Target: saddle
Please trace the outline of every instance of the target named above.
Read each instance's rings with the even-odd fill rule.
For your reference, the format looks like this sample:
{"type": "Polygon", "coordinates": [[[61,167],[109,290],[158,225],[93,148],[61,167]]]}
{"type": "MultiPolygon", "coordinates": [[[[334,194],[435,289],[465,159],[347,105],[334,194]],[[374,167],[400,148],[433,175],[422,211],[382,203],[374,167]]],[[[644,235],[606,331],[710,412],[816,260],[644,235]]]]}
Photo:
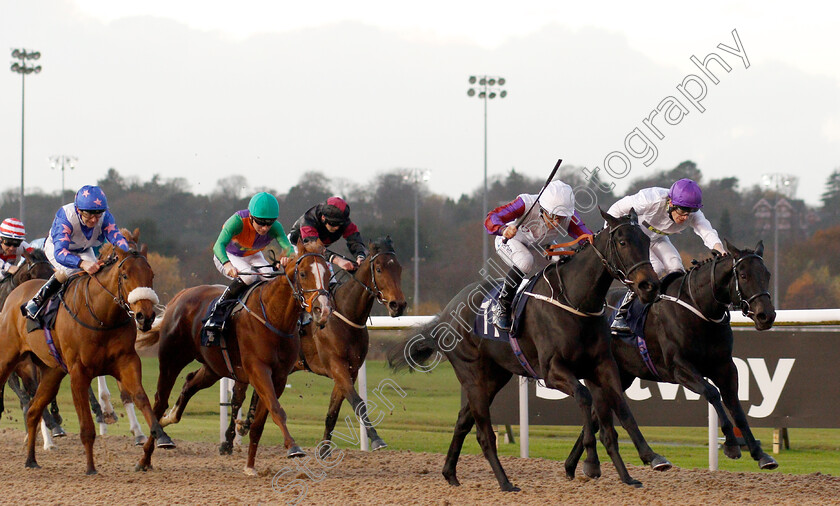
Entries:
{"type": "Polygon", "coordinates": [[[26,332],[30,333],[36,330],[41,330],[54,329],[57,315],[64,289],[63,286],[56,295],[52,296],[49,300],[44,303],[45,305],[44,309],[40,312],[36,320],[31,320],[26,317],[26,332]]]}
{"type": "Polygon", "coordinates": [[[522,296],[523,292],[531,290],[539,278],[539,274],[524,281],[519,286],[512,302],[512,326],[510,332],[500,330],[493,324],[495,308],[499,303],[499,294],[505,280],[499,280],[485,297],[475,318],[473,330],[480,338],[503,342],[509,342],[511,336],[517,336],[519,326],[521,322],[527,298],[522,296]]]}
{"type": "MultiPolygon", "coordinates": [[[[227,323],[232,316],[244,308],[243,301],[246,301],[252,292],[259,286],[267,282],[262,280],[253,284],[237,299],[222,301],[218,310],[222,312],[223,318],[222,333],[225,334],[228,329],[227,323]]],[[[202,325],[201,334],[201,344],[206,347],[211,346],[220,346],[220,340],[210,341],[203,326],[205,322],[209,319],[211,313],[219,297],[212,299],[201,321],[202,325]]],[[[232,335],[227,337],[233,337],[232,335]]]]}

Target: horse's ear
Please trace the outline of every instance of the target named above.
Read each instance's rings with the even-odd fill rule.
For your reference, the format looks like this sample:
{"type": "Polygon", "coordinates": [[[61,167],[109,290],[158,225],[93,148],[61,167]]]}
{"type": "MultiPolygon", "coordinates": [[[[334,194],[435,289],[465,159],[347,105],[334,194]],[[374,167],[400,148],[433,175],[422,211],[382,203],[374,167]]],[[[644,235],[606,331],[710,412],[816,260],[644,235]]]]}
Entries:
{"type": "Polygon", "coordinates": [[[139,250],[140,254],[145,257],[149,256],[148,255],[148,245],[144,243],[145,244],[142,244],[139,250]]]}
{"type": "Polygon", "coordinates": [[[604,219],[610,227],[617,225],[618,219],[609,214],[602,209],[599,204],[598,208],[599,212],[604,219]]]}
{"type": "Polygon", "coordinates": [[[28,261],[32,261],[32,257],[29,252],[25,249],[23,249],[22,254],[23,258],[27,260],[28,261]]]}
{"type": "Polygon", "coordinates": [[[741,253],[741,252],[738,248],[733,245],[725,238],[724,239],[724,244],[727,251],[735,258],[736,258],[740,257],[741,253]]]}
{"type": "Polygon", "coordinates": [[[139,227],[136,227],[133,232],[134,241],[137,242],[139,242],[140,231],[139,227]]]}
{"type": "Polygon", "coordinates": [[[759,240],[755,248],[755,252],[759,257],[763,257],[764,249],[763,240],[759,240]]]}

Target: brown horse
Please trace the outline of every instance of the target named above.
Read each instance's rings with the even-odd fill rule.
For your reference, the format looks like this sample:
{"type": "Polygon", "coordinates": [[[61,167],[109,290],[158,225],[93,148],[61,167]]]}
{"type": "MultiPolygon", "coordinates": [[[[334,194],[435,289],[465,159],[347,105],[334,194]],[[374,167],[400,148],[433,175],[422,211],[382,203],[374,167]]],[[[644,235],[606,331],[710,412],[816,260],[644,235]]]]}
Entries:
{"type": "MultiPolygon", "coordinates": [[[[160,447],[175,447],[171,440],[163,431],[153,412],[141,382],[141,363],[134,347],[137,329],[148,330],[155,318],[154,307],[157,298],[152,288],[153,273],[144,252],[117,250],[96,275],[81,273],[70,279],[63,294],[53,330],[54,350],[49,347],[44,330],[26,331],[27,319],[17,310],[4,311],[0,316],[0,384],[4,383],[18,362],[27,354],[35,355],[46,367],[27,416],[28,446],[27,468],[39,468],[35,456],[35,434],[42,410],[55,395],[64,376],[69,373],[74,403],[79,418],[81,439],[85,448],[88,474],[96,474],[92,452],[95,435],[95,429],[89,408],[87,391],[94,376],[109,374],[120,380],[144,414],[147,422],[160,447]]],[[[39,280],[30,280],[15,289],[8,298],[6,303],[9,308],[16,308],[31,298],[43,283],[39,280]]]]}
{"type": "MultiPolygon", "coordinates": [[[[344,399],[348,400],[356,414],[362,419],[371,442],[371,450],[376,450],[387,446],[370,422],[365,404],[354,387],[359,369],[364,362],[368,351],[369,335],[366,323],[375,301],[385,304],[391,317],[399,317],[407,306],[401,287],[402,268],[398,260],[390,236],[369,243],[369,255],[349,279],[335,286],[333,293],[336,309],[323,328],[312,325],[305,326],[301,336],[302,358],[295,365],[293,372],[305,370],[333,379],[334,385],[325,422],[324,442],[330,440],[344,399]]],[[[226,432],[226,441],[221,444],[220,453],[229,455],[232,451],[236,417],[245,395],[245,389],[239,382],[233,392],[231,424],[226,432]]],[[[254,393],[245,427],[250,426],[260,397],[254,393]]],[[[331,447],[320,444],[321,451],[326,452],[331,447]]],[[[247,433],[247,427],[239,433],[247,433]]]]}
{"type": "MultiPolygon", "coordinates": [[[[24,251],[22,254],[24,261],[13,275],[7,276],[0,282],[0,308],[2,308],[5,301],[12,290],[24,282],[33,279],[48,279],[54,271],[43,250],[36,249],[30,252],[24,251]]],[[[31,357],[25,357],[19,364],[8,380],[8,385],[20,400],[21,409],[25,416],[29,408],[29,404],[36,391],[40,375],[40,370],[31,357]]],[[[52,431],[51,436],[56,437],[62,437],[66,435],[60,425],[61,419],[55,399],[52,399],[50,409],[44,409],[42,418],[47,428],[52,431]]],[[[45,433],[44,449],[49,449],[55,445],[49,440],[49,434],[45,433]]]]}
{"type": "MultiPolygon", "coordinates": [[[[278,400],[284,389],[288,375],[299,357],[300,341],[298,334],[298,321],[303,308],[312,313],[315,324],[324,325],[331,311],[328,289],[329,273],[322,242],[317,241],[305,244],[298,241],[296,258],[272,280],[255,288],[243,299],[244,310],[236,313],[230,319],[221,346],[201,347],[202,319],[213,299],[221,294],[223,287],[218,285],[204,285],[183,290],[170,301],[158,330],[143,336],[138,342],[140,348],[159,343],[159,374],[154,409],[164,425],[179,421],[191,397],[200,390],[211,386],[224,376],[238,381],[252,384],[261,398],[269,400],[272,419],[283,430],[285,447],[289,457],[304,456],[286,427],[286,415],[278,400]],[[186,382],[174,407],[166,414],[169,396],[179,373],[194,359],[202,363],[198,370],[187,375],[186,382]]],[[[255,475],[254,461],[262,431],[252,430],[245,474],[255,475]]],[[[144,446],[145,453],[138,465],[138,469],[151,469],[154,434],[144,446]]],[[[264,423],[269,410],[264,407],[256,413],[256,420],[264,423]]]]}

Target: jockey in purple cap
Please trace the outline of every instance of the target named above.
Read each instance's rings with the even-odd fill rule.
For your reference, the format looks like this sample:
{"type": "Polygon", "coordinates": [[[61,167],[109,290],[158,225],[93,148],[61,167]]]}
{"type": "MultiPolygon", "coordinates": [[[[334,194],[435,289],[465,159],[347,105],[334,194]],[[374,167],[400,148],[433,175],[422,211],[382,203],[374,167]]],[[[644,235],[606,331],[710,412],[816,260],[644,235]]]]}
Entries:
{"type": "MultiPolygon", "coordinates": [[[[669,189],[658,187],[643,189],[636,194],[624,197],[611,206],[607,212],[613,216],[621,216],[629,213],[631,208],[637,212],[640,225],[650,239],[650,259],[653,267],[658,276],[662,277],[672,272],[685,270],[679,253],[667,236],[678,233],[689,227],[702,239],[706,247],[725,254],[724,247],[718,234],[700,209],[702,205],[702,192],[697,183],[690,179],[679,179],[669,189]]],[[[633,298],[633,292],[629,291],[622,302],[612,326],[613,333],[629,333],[625,317],[633,298]]]]}
{"type": "Polygon", "coordinates": [[[52,277],[44,284],[32,299],[20,308],[24,316],[34,320],[48,299],[54,295],[70,275],[83,271],[91,275],[96,273],[102,265],[97,259],[94,249],[102,245],[106,240],[115,246],[125,251],[129,250],[129,243],[120,232],[112,215],[109,211],[106,197],[100,186],[84,185],[76,194],[74,201],[63,206],[57,211],[44,247],[45,254],[56,270],[52,277]]]}

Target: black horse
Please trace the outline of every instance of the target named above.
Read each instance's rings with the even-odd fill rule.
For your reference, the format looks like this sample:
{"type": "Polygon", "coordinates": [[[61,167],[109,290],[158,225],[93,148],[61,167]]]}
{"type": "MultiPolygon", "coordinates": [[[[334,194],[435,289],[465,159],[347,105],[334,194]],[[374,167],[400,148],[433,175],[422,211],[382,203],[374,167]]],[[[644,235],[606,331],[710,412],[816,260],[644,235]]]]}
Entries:
{"type": "MultiPolygon", "coordinates": [[[[725,438],[724,454],[731,459],[740,458],[741,452],[733,427],[724,409],[725,404],[741,432],[753,458],[761,469],[775,469],[779,464],[764,452],[748,426],[747,419],[738,399],[738,373],[732,358],[733,338],[727,311],[732,303],[753,320],[757,330],[765,330],[771,327],[775,319],[775,311],[768,290],[770,275],[763,261],[763,243],[759,242],[754,250],[740,250],[725,240],[728,255],[715,254],[712,258],[693,266],[687,273],[665,278],[660,300],[651,306],[644,327],[647,348],[653,367],[646,365],[637,346],[620,339],[613,340],[612,350],[620,369],[622,388],[627,389],[636,377],[647,380],[680,384],[698,394],[702,394],[717,412],[725,438]]],[[[565,463],[567,477],[573,477],[577,463],[582,453],[582,432],[565,463]]]]}
{"type": "MultiPolygon", "coordinates": [[[[613,425],[612,412],[616,414],[642,456],[643,461],[659,471],[672,467],[668,461],[651,450],[641,433],[623,396],[617,367],[611,353],[608,323],[604,311],[604,300],[613,278],[617,278],[632,288],[643,301],[653,301],[658,292],[659,281],[649,262],[649,240],[639,227],[635,210],[628,216],[615,218],[601,211],[609,227],[595,234],[592,244],[586,243],[567,262],[551,264],[543,270],[532,291],[538,298],[528,299],[518,337],[522,354],[535,372],[550,387],[571,395],[576,399],[588,429],[584,439],[588,451],[597,458],[592,428],[592,406],[602,427],[601,440],[610,455],[622,482],[636,486],[642,485],[629,475],[618,450],[617,434],[613,425]]],[[[481,339],[474,333],[472,325],[485,294],[495,282],[488,280],[464,288],[433,322],[420,328],[419,333],[390,354],[389,363],[395,369],[410,366],[417,369],[434,356],[439,361],[441,351],[452,364],[467,401],[460,411],[442,473],[450,484],[457,486],[456,466],[464,440],[474,423],[477,427],[477,439],[503,491],[519,491],[509,481],[498,459],[489,408],[495,396],[514,374],[528,376],[525,365],[517,359],[508,343],[481,339]]]]}
{"type": "MultiPolygon", "coordinates": [[[[7,276],[0,281],[0,308],[3,308],[6,299],[12,290],[24,282],[33,279],[48,279],[54,271],[43,250],[35,249],[30,252],[25,250],[22,254],[24,261],[19,267],[14,274],[7,276]]],[[[11,374],[7,383],[18,398],[25,418],[31,400],[35,394],[40,376],[40,372],[37,366],[30,357],[29,359],[21,361],[15,372],[11,374]]],[[[43,420],[53,437],[62,437],[66,435],[61,425],[62,421],[55,398],[53,399],[49,409],[43,409],[43,420]]]]}

